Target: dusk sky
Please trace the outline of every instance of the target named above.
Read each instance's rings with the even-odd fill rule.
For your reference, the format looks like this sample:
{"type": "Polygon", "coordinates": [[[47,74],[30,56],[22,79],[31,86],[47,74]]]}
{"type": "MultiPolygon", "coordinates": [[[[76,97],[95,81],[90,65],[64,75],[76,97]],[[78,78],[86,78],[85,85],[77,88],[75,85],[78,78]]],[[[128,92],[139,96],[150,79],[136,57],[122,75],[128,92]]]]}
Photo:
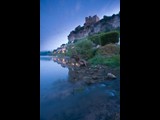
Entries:
{"type": "Polygon", "coordinates": [[[120,10],[120,0],[40,0],[40,50],[51,50],[55,49],[64,43],[67,43],[68,41],[67,37],[72,30],[73,30],[79,25],[83,26],[83,25],[85,21],[85,17],[97,15],[101,19],[105,15],[109,16],[113,14],[117,14],[120,10]]]}

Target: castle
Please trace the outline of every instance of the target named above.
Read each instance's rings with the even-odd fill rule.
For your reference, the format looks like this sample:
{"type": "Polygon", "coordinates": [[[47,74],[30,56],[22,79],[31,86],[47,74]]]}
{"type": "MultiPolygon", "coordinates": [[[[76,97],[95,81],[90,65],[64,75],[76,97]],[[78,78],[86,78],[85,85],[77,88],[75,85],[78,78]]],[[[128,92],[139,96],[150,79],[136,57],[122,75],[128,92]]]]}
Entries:
{"type": "Polygon", "coordinates": [[[94,17],[88,16],[90,17],[85,17],[85,22],[83,27],[80,26],[80,25],[75,28],[75,30],[71,31],[69,35],[68,36],[68,40],[71,42],[73,42],[76,38],[79,39],[83,38],[87,36],[89,35],[87,34],[91,31],[86,27],[88,27],[95,24],[96,23],[100,20],[98,16],[96,15],[92,16],[94,17]]]}
{"type": "Polygon", "coordinates": [[[90,17],[85,17],[85,21],[84,26],[86,26],[94,24],[99,21],[99,17],[96,15],[92,16],[94,17],[88,16],[90,17]]]}
{"type": "MultiPolygon", "coordinates": [[[[67,37],[68,37],[68,44],[76,42],[78,40],[80,40],[88,36],[93,35],[100,32],[106,32],[118,29],[120,28],[120,11],[118,14],[114,15],[114,14],[111,16],[105,16],[100,20],[98,16],[96,15],[92,16],[94,17],[88,16],[90,17],[85,17],[85,21],[84,26],[81,27],[80,25],[75,28],[75,30],[71,31],[67,37]]],[[[67,44],[62,44],[60,48],[59,46],[56,50],[52,51],[55,53],[53,54],[61,53],[65,53],[67,50],[67,44]]],[[[120,44],[120,40],[119,38],[119,43],[117,44],[120,44]]]]}
{"type": "Polygon", "coordinates": [[[85,38],[88,36],[90,36],[100,32],[105,32],[114,30],[119,28],[120,26],[120,13],[119,13],[115,15],[114,14],[111,16],[104,16],[104,18],[100,19],[99,18],[97,15],[86,17],[85,18],[85,22],[82,27],[81,25],[80,27],[80,25],[75,28],[74,30],[69,33],[68,38],[68,43],[72,43],[77,41],[78,40],[85,38]]]}

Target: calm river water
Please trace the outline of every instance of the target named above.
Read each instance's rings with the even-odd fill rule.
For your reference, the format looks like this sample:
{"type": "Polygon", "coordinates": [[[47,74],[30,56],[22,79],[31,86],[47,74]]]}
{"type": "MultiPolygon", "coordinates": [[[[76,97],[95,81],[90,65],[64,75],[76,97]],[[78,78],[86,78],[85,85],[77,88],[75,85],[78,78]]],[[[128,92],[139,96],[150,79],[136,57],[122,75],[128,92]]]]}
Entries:
{"type": "Polygon", "coordinates": [[[84,86],[74,83],[68,80],[69,76],[69,69],[61,66],[61,65],[53,61],[52,57],[44,56],[40,56],[40,119],[43,120],[119,120],[120,106],[120,96],[119,91],[120,85],[119,78],[115,80],[111,81],[107,81],[88,86],[84,85],[84,86]]]}

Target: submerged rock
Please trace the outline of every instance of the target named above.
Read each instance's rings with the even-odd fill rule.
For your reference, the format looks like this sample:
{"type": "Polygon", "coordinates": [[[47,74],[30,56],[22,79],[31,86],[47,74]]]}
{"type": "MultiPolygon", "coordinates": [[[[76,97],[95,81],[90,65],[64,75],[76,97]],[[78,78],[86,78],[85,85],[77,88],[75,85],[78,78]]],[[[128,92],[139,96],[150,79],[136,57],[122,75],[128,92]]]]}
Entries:
{"type": "Polygon", "coordinates": [[[100,84],[100,87],[106,87],[106,85],[104,84],[100,84]]]}
{"type": "Polygon", "coordinates": [[[104,92],[108,95],[113,97],[114,95],[115,97],[116,91],[114,90],[107,90],[104,92]]]}
{"type": "Polygon", "coordinates": [[[96,81],[93,80],[93,79],[89,79],[84,82],[88,85],[94,84],[96,81]]]}

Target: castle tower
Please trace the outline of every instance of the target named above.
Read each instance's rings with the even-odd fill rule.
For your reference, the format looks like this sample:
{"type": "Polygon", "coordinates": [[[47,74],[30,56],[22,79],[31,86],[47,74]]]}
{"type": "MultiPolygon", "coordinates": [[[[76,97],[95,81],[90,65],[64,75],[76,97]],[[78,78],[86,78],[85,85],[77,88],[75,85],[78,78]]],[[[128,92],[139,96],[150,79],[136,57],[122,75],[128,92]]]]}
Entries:
{"type": "Polygon", "coordinates": [[[87,25],[91,25],[99,21],[99,17],[96,15],[92,16],[94,17],[88,16],[90,17],[85,17],[85,21],[84,25],[87,26],[87,25]]]}

